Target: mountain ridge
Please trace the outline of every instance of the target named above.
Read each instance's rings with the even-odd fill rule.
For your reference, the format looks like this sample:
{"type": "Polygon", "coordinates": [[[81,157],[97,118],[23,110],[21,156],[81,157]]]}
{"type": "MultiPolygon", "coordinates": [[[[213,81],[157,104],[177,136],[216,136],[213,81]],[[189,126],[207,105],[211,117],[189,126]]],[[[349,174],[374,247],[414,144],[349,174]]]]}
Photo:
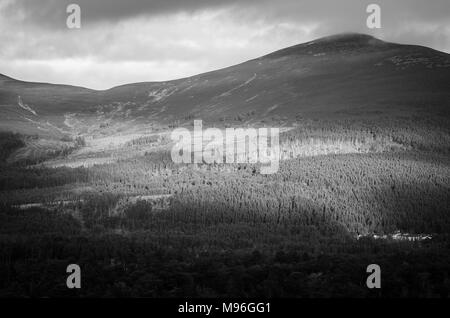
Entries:
{"type": "Polygon", "coordinates": [[[368,35],[356,33],[347,33],[325,37],[279,50],[242,63],[217,70],[171,81],[130,83],[99,91],[75,86],[17,81],[6,76],[0,87],[0,109],[3,119],[1,123],[3,128],[42,134],[47,128],[51,131],[59,130],[74,134],[103,130],[98,123],[118,127],[146,125],[150,123],[183,123],[195,118],[218,122],[239,122],[249,124],[261,122],[292,122],[297,117],[332,117],[344,114],[395,113],[409,114],[426,111],[447,115],[450,96],[447,86],[450,81],[450,55],[424,47],[385,42],[368,35]],[[20,95],[21,103],[37,114],[36,119],[28,118],[27,108],[17,106],[20,95]],[[82,123],[83,129],[68,123],[67,117],[82,123]]]}
{"type": "Polygon", "coordinates": [[[315,44],[335,42],[353,43],[366,44],[371,44],[403,46],[409,46],[431,50],[438,53],[450,56],[450,54],[445,52],[433,49],[425,46],[410,44],[402,44],[387,42],[370,35],[362,33],[350,32],[341,33],[322,37],[306,42],[297,44],[284,48],[282,48],[273,52],[239,63],[203,73],[196,74],[191,76],[184,77],[163,81],[147,81],[135,82],[118,85],[105,89],[95,89],[78,85],[56,83],[44,82],[36,82],[24,80],[20,80],[10,76],[0,73],[0,79],[3,77],[8,80],[19,81],[17,82],[27,83],[49,85],[55,85],[79,88],[90,90],[96,92],[104,92],[128,85],[143,84],[151,84],[171,82],[178,81],[218,71],[243,64],[251,61],[265,58],[275,56],[286,51],[292,50],[315,44]]]}

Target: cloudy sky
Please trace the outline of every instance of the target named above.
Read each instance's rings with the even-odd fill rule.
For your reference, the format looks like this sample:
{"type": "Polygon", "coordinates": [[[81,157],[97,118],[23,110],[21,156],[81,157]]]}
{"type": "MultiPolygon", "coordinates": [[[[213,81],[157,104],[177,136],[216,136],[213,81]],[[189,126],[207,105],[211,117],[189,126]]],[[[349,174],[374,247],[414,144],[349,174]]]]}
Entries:
{"type": "Polygon", "coordinates": [[[340,0],[114,0],[0,0],[0,73],[22,80],[70,84],[97,89],[104,89],[131,82],[168,80],[197,74],[242,62],[288,46],[312,40],[318,37],[344,32],[358,32],[371,34],[388,41],[423,45],[450,53],[450,0],[340,0]],[[366,6],[371,3],[378,3],[381,8],[382,29],[371,30],[366,27],[366,6]],[[68,29],[66,25],[66,8],[69,3],[77,3],[81,8],[81,29],[68,29]]]}

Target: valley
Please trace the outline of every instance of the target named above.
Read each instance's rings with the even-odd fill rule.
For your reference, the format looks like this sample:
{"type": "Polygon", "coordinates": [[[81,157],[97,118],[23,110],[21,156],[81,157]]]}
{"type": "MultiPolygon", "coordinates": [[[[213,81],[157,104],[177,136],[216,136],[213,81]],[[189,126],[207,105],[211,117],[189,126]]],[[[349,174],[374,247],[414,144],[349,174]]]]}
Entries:
{"type": "Polygon", "coordinates": [[[105,296],[144,297],[421,297],[450,295],[450,129],[448,122],[450,115],[450,55],[423,47],[388,43],[364,34],[344,34],[319,39],[287,48],[228,68],[173,81],[129,84],[101,91],[63,85],[24,82],[0,75],[0,295],[79,297],[105,296]],[[170,134],[177,128],[185,128],[192,133],[194,120],[203,120],[203,128],[279,128],[279,171],[261,175],[261,163],[175,163],[170,155],[174,144],[170,134]],[[68,263],[79,263],[89,284],[79,291],[65,289],[65,269],[68,263]],[[383,269],[383,295],[365,287],[366,266],[377,262],[383,269]]]}

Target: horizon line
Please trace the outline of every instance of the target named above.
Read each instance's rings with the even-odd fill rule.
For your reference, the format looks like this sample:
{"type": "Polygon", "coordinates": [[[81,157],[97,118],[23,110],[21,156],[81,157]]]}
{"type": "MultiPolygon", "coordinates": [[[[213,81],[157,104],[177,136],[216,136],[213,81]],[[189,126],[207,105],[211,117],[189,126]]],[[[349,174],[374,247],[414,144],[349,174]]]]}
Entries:
{"type": "Polygon", "coordinates": [[[165,83],[177,81],[222,70],[233,67],[258,59],[268,56],[283,50],[310,43],[335,37],[346,36],[351,36],[349,35],[358,36],[366,36],[380,41],[386,43],[391,44],[422,47],[442,53],[450,55],[450,53],[442,51],[429,47],[417,44],[407,44],[392,42],[388,42],[381,39],[372,35],[366,33],[354,32],[348,31],[350,32],[343,32],[324,36],[316,38],[315,39],[300,43],[281,48],[263,55],[234,64],[213,70],[184,77],[176,78],[168,80],[152,81],[148,81],[132,82],[113,86],[109,88],[103,89],[98,89],[86,87],[86,86],[70,84],[47,82],[41,82],[29,81],[12,77],[0,72],[0,76],[2,76],[18,82],[38,84],[61,86],[65,86],[84,89],[93,91],[98,92],[105,92],[117,88],[130,85],[142,84],[146,84],[165,83]]]}

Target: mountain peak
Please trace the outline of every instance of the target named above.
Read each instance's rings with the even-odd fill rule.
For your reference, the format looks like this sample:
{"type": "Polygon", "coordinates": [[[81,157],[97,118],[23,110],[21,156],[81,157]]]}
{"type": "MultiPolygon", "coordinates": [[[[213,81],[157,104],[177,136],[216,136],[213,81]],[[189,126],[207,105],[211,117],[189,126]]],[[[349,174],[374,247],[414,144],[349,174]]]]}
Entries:
{"type": "Polygon", "coordinates": [[[382,43],[384,42],[372,36],[367,34],[357,33],[340,33],[342,34],[337,34],[320,38],[312,42],[316,43],[327,42],[337,42],[352,43],[369,44],[382,43]]]}
{"type": "Polygon", "coordinates": [[[343,33],[324,37],[308,42],[300,44],[280,50],[266,56],[268,57],[275,58],[291,55],[301,55],[315,53],[342,53],[368,49],[371,50],[375,48],[380,48],[389,44],[370,35],[358,33],[343,33]]]}

